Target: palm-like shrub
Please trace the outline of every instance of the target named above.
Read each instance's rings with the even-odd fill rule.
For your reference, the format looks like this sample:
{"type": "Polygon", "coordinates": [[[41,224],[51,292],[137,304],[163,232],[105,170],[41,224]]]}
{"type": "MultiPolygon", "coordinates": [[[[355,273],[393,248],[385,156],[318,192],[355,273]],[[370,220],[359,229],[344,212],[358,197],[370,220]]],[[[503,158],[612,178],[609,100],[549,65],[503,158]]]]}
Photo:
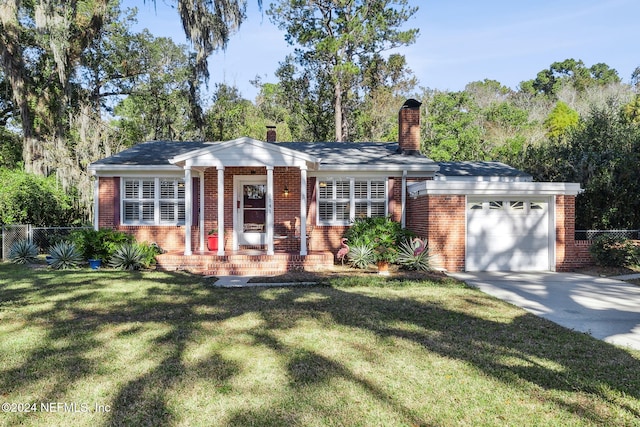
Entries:
{"type": "Polygon", "coordinates": [[[35,261],[39,251],[37,246],[25,239],[15,242],[11,247],[9,253],[9,258],[13,263],[18,264],[24,264],[31,263],[35,261]]]}
{"type": "Polygon", "coordinates": [[[432,269],[431,264],[431,257],[428,246],[423,246],[423,242],[419,239],[414,239],[410,240],[406,240],[400,244],[396,260],[396,262],[404,268],[411,270],[416,270],[427,271],[432,269]]]}
{"type": "Polygon", "coordinates": [[[109,266],[117,269],[128,270],[137,270],[142,267],[145,256],[145,252],[138,244],[132,243],[125,243],[118,248],[111,257],[109,261],[109,266]]]}
{"type": "Polygon", "coordinates": [[[77,249],[73,243],[66,241],[62,241],[57,243],[50,248],[50,257],[49,261],[50,265],[53,269],[61,269],[61,270],[73,268],[77,268],[82,261],[83,263],[83,256],[77,249]]]}
{"type": "Polygon", "coordinates": [[[370,264],[374,263],[375,259],[375,255],[374,250],[372,245],[364,243],[358,243],[349,247],[349,251],[347,254],[347,258],[352,267],[363,269],[367,268],[370,264]]]}

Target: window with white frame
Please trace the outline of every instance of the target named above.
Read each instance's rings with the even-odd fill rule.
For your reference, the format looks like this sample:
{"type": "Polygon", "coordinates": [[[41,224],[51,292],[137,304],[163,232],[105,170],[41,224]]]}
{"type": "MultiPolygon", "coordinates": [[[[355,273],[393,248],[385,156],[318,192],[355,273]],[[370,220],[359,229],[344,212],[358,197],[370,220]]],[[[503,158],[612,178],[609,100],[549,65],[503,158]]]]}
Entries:
{"type": "Polygon", "coordinates": [[[185,191],[183,178],[123,178],[122,189],[122,223],[127,224],[172,225],[184,223],[185,219],[185,191]]]}
{"type": "Polygon", "coordinates": [[[324,178],[318,179],[318,222],[322,224],[338,224],[345,225],[350,223],[354,218],[366,217],[387,216],[387,185],[385,177],[372,179],[364,178],[343,177],[345,178],[324,178]]]}

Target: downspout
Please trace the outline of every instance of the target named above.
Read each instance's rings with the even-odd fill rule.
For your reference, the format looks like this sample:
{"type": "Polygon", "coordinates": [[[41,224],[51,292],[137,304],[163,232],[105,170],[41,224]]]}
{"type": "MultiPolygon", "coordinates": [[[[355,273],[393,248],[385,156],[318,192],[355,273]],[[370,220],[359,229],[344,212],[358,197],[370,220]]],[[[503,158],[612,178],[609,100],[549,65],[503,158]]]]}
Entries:
{"type": "Polygon", "coordinates": [[[402,176],[401,191],[401,226],[403,229],[406,228],[406,213],[407,191],[407,170],[403,170],[402,176]]]}

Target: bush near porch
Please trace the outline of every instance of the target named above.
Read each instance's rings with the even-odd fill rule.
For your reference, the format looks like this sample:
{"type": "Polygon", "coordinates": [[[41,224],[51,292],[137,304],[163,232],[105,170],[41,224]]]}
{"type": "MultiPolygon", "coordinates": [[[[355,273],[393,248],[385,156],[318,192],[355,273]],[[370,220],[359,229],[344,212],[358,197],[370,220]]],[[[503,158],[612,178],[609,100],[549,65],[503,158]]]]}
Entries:
{"type": "Polygon", "coordinates": [[[105,271],[95,276],[82,271],[53,271],[0,263],[0,378],[4,402],[66,402],[91,407],[91,412],[6,412],[1,415],[3,425],[75,425],[222,425],[303,426],[324,425],[529,425],[550,426],[636,425],[640,407],[640,352],[625,350],[561,327],[451,280],[387,281],[371,288],[368,278],[341,285],[342,276],[331,279],[324,286],[283,288],[217,289],[205,278],[182,273],[105,271]]]}

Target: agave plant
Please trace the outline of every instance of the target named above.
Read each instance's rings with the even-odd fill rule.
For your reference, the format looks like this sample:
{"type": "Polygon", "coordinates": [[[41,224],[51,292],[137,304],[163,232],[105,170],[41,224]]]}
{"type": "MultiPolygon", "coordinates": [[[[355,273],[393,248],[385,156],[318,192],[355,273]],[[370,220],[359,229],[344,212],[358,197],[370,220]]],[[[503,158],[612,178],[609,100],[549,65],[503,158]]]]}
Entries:
{"type": "Polygon", "coordinates": [[[16,242],[11,246],[9,254],[9,258],[13,263],[18,264],[24,264],[31,263],[35,261],[39,251],[37,246],[25,239],[16,242]]]}
{"type": "Polygon", "coordinates": [[[145,257],[144,251],[138,244],[132,243],[125,243],[118,248],[111,257],[109,261],[109,266],[117,269],[130,270],[137,270],[141,268],[145,257]]]}
{"type": "Polygon", "coordinates": [[[61,270],[73,268],[77,268],[83,261],[83,256],[73,243],[66,241],[61,241],[52,246],[50,250],[50,258],[48,262],[53,269],[61,269],[61,270]]]}
{"type": "Polygon", "coordinates": [[[400,244],[396,260],[397,263],[410,270],[419,270],[426,271],[431,270],[431,256],[426,241],[416,238],[414,239],[405,241],[400,244]]]}
{"type": "Polygon", "coordinates": [[[371,264],[375,261],[375,255],[373,246],[369,244],[363,243],[358,243],[349,247],[349,251],[347,254],[347,258],[352,267],[363,269],[367,268],[371,264]]]}

